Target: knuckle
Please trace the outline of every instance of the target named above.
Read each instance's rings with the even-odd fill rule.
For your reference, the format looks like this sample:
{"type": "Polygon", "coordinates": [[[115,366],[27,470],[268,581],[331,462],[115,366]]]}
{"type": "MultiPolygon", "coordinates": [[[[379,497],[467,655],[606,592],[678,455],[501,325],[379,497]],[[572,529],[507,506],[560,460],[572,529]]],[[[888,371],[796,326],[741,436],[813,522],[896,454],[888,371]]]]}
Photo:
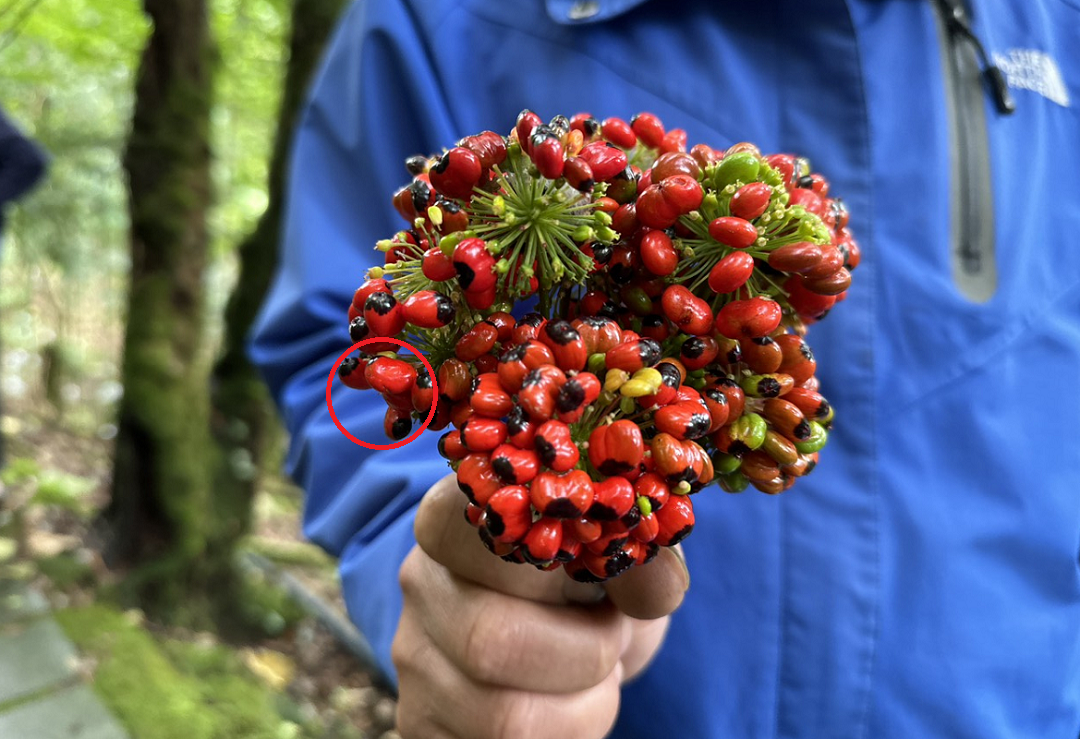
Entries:
{"type": "Polygon", "coordinates": [[[520,650],[516,636],[516,630],[504,619],[496,619],[492,614],[492,610],[484,609],[474,617],[466,630],[462,653],[463,662],[462,669],[474,680],[496,684],[504,682],[507,668],[514,663],[520,650]]]}
{"type": "Polygon", "coordinates": [[[423,567],[420,559],[424,556],[418,546],[413,548],[403,561],[398,574],[399,584],[403,594],[407,598],[417,594],[422,591],[421,583],[423,576],[423,567]]]}

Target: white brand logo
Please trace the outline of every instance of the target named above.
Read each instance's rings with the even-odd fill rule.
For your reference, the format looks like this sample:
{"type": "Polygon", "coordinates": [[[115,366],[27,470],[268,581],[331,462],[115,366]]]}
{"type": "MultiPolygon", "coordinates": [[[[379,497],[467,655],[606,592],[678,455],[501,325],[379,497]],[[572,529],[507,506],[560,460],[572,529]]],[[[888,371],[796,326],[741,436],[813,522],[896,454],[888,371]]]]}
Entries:
{"type": "Polygon", "coordinates": [[[994,64],[1000,68],[1007,78],[1008,85],[1015,89],[1025,89],[1035,92],[1064,107],[1068,107],[1070,102],[1068,92],[1059,67],[1054,58],[1041,51],[1030,49],[1011,49],[1005,54],[994,53],[994,64]]]}

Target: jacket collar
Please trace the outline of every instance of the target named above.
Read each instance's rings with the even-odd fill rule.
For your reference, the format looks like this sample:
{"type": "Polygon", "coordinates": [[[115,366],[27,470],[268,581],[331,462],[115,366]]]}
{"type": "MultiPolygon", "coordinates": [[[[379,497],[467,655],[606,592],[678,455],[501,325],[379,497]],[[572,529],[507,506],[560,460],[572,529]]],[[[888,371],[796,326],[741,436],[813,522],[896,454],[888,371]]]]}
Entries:
{"type": "Polygon", "coordinates": [[[545,0],[546,10],[550,18],[557,23],[564,25],[580,25],[605,21],[627,12],[648,0],[545,0]]]}

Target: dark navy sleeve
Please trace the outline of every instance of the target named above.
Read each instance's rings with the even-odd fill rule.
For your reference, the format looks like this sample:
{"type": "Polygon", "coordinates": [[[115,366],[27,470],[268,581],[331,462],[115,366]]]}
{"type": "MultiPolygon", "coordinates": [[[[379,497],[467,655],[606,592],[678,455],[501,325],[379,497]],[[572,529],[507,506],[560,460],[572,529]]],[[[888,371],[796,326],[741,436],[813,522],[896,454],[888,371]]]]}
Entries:
{"type": "MultiPolygon", "coordinates": [[[[325,401],[327,380],[335,359],[351,345],[347,329],[347,310],[366,269],[376,263],[375,242],[406,226],[390,205],[393,191],[409,180],[402,161],[413,153],[431,153],[455,139],[443,99],[412,12],[396,0],[355,3],[343,18],[313,86],[293,143],[280,267],[253,332],[250,353],[266,379],[281,410],[291,438],[286,470],[306,490],[305,535],[340,558],[344,593],[351,617],[367,636],[386,671],[393,675],[388,652],[402,603],[396,575],[400,564],[413,544],[412,523],[415,506],[427,489],[450,470],[437,454],[435,434],[423,434],[417,441],[395,450],[373,452],[351,442],[334,426],[325,401]]],[[[356,437],[371,443],[386,443],[382,420],[386,406],[376,393],[347,390],[335,380],[334,409],[344,426],[356,437]]]]}
{"type": "Polygon", "coordinates": [[[32,188],[45,172],[47,160],[43,151],[32,141],[26,137],[0,112],[0,205],[17,199],[32,188]]]}

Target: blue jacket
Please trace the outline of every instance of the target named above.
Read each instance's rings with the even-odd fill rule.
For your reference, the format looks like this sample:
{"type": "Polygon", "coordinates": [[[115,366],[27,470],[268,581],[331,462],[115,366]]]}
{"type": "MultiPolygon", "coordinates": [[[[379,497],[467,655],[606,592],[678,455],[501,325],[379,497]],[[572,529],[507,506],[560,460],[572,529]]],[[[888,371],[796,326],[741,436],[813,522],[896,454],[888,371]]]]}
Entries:
{"type": "MultiPolygon", "coordinates": [[[[395,451],[370,454],[341,436],[329,419],[323,396],[331,361],[349,345],[344,311],[374,256],[373,243],[401,227],[388,195],[407,180],[403,157],[437,150],[467,133],[509,129],[518,111],[628,116],[645,109],[715,147],[750,139],[766,150],[806,153],[847,203],[864,256],[847,300],[810,333],[825,392],[838,410],[835,430],[815,472],[783,496],[728,495],[712,487],[695,498],[698,528],[684,545],[694,582],[652,667],[626,690],[615,738],[1076,738],[1080,732],[1080,54],[1080,0],[976,1],[972,26],[989,59],[979,64],[972,39],[943,25],[941,9],[931,0],[790,0],[726,3],[709,0],[367,0],[351,7],[328,53],[295,142],[282,267],[255,333],[253,351],[280,403],[293,437],[288,469],[307,490],[306,533],[340,557],[346,602],[385,665],[400,605],[395,571],[410,547],[414,504],[447,467],[435,452],[435,434],[395,451]],[[1016,111],[1005,116],[978,71],[993,61],[1007,80],[1016,111]]],[[[378,399],[343,391],[334,406],[361,439],[380,440],[383,410],[378,399]]]]}

